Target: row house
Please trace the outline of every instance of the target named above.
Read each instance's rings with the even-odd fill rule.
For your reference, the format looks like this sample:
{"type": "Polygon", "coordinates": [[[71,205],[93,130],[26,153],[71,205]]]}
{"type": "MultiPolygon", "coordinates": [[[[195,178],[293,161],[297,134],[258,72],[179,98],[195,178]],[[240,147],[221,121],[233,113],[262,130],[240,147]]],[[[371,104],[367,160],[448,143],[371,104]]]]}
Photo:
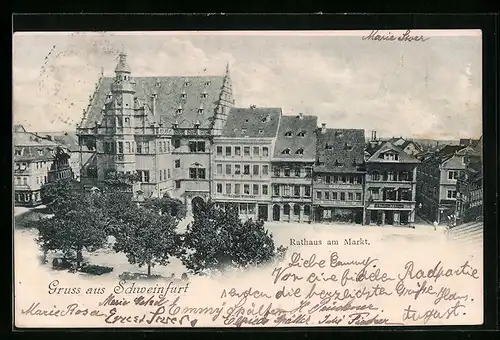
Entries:
{"type": "Polygon", "coordinates": [[[317,133],[316,160],[314,165],[313,198],[315,221],[322,222],[334,222],[339,221],[363,224],[364,179],[365,175],[364,164],[364,157],[365,141],[364,130],[358,129],[327,129],[324,123],[317,133]]]}
{"type": "Polygon", "coordinates": [[[102,186],[107,178],[113,174],[130,175],[136,181],[130,189],[138,200],[150,197],[160,197],[168,195],[182,199],[191,213],[193,203],[205,201],[210,197],[211,152],[213,137],[220,134],[229,110],[234,104],[231,81],[228,66],[223,76],[155,77],[132,77],[132,73],[125,53],[121,53],[115,71],[115,77],[100,77],[81,123],[77,128],[81,158],[81,181],[87,187],[102,186]]]}
{"type": "Polygon", "coordinates": [[[471,146],[448,145],[437,152],[429,154],[422,158],[422,163],[418,170],[418,185],[417,189],[419,206],[419,214],[431,221],[435,221],[439,224],[444,224],[453,222],[457,216],[459,200],[457,185],[459,178],[465,176],[467,155],[475,152],[471,146]]]}
{"type": "Polygon", "coordinates": [[[315,161],[317,117],[300,114],[296,116],[282,116],[280,123],[272,160],[272,212],[273,221],[300,222],[309,222],[313,221],[312,210],[312,168],[315,161]]]}
{"type": "Polygon", "coordinates": [[[459,156],[464,156],[465,168],[461,176],[457,179],[457,210],[456,214],[457,220],[457,224],[473,221],[483,217],[483,175],[482,152],[482,136],[477,143],[461,150],[456,154],[459,156]]]}
{"type": "Polygon", "coordinates": [[[373,224],[382,225],[388,224],[393,225],[405,225],[415,223],[416,195],[416,188],[417,168],[420,161],[400,148],[387,141],[379,146],[366,161],[366,170],[365,199],[364,220],[365,224],[369,225],[373,224]]]}
{"type": "Polygon", "coordinates": [[[68,150],[59,144],[53,141],[39,137],[35,134],[28,132],[21,126],[15,126],[13,135],[14,153],[14,167],[13,171],[14,189],[14,197],[15,205],[22,206],[36,206],[42,204],[40,192],[42,186],[46,183],[58,180],[73,179],[73,173],[68,161],[70,156],[68,150]]]}
{"type": "Polygon", "coordinates": [[[272,212],[271,207],[271,162],[275,142],[282,113],[280,108],[231,108],[221,135],[214,137],[212,153],[211,193],[212,200],[219,206],[236,203],[241,219],[260,219],[265,221],[269,220],[272,212]]]}

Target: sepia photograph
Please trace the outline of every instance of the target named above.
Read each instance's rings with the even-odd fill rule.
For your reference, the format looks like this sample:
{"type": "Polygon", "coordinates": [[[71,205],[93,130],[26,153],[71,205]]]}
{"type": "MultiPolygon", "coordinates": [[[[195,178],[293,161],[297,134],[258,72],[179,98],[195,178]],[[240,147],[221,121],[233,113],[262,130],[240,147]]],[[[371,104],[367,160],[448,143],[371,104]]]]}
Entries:
{"type": "Polygon", "coordinates": [[[13,179],[14,323],[17,328],[59,328],[328,327],[475,325],[483,324],[483,205],[482,30],[377,30],[363,31],[255,31],[15,32],[13,39],[13,179]]]}

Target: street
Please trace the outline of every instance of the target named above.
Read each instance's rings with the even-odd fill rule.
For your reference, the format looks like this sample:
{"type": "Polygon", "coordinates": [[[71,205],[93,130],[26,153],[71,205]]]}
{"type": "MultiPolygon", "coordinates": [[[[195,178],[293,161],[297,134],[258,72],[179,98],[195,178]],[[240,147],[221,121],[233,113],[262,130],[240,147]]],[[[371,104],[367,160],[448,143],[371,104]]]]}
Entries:
{"type": "MultiPolygon", "coordinates": [[[[435,232],[433,227],[428,225],[416,225],[415,229],[406,227],[349,225],[345,224],[309,224],[270,222],[266,222],[265,226],[273,236],[277,246],[282,245],[293,251],[300,249],[292,245],[290,239],[297,240],[305,239],[312,240],[322,240],[325,245],[328,240],[338,240],[339,246],[343,246],[344,239],[368,239],[369,243],[374,245],[381,242],[393,241],[401,245],[405,242],[420,243],[424,244],[430,240],[435,240],[438,235],[444,235],[444,228],[439,228],[435,232]]],[[[113,237],[110,237],[106,247],[93,253],[84,253],[84,258],[92,264],[113,267],[112,273],[101,275],[114,279],[124,272],[139,273],[147,273],[147,267],[140,268],[135,265],[129,264],[125,254],[115,252],[112,248],[113,237]]],[[[15,225],[14,244],[17,260],[26,264],[30,263],[39,267],[41,252],[35,242],[36,230],[23,228],[23,225],[15,225]]],[[[161,275],[168,278],[173,274],[178,278],[187,270],[177,258],[172,258],[169,266],[157,266],[152,269],[152,274],[161,275]]],[[[14,213],[16,220],[27,215],[38,214],[44,207],[39,207],[35,209],[20,208],[16,207],[14,213]]],[[[55,272],[52,268],[52,260],[55,254],[49,254],[47,263],[42,266],[45,272],[55,272]]],[[[186,218],[179,226],[179,231],[183,231],[190,220],[186,218]]],[[[78,275],[89,276],[80,272],[78,275]]]]}

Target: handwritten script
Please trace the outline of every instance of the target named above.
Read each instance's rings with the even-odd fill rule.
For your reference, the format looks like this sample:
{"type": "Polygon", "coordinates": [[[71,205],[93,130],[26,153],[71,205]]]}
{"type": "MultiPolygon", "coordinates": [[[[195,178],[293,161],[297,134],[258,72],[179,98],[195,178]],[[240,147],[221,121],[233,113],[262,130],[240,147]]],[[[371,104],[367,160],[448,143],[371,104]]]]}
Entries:
{"type": "Polygon", "coordinates": [[[116,283],[114,287],[100,288],[71,287],[56,279],[47,285],[46,295],[56,298],[35,300],[20,309],[21,316],[44,318],[78,318],[88,320],[89,324],[101,326],[133,326],[202,327],[301,326],[315,325],[338,326],[397,326],[454,323],[466,316],[475,296],[465,289],[459,290],[453,282],[462,282],[463,289],[480,279],[478,270],[467,261],[451,266],[438,260],[431,266],[422,266],[416,261],[411,260],[397,266],[382,261],[376,257],[347,258],[338,252],[330,252],[327,256],[311,253],[306,255],[296,251],[289,258],[267,270],[259,280],[247,285],[233,284],[229,281],[215,289],[200,286],[196,288],[196,282],[180,284],[166,280],[147,284],[122,280],[116,283]],[[64,297],[72,297],[69,303],[57,304],[64,297]],[[75,296],[87,295],[84,299],[75,296]]]}
{"type": "Polygon", "coordinates": [[[408,42],[424,42],[430,39],[429,37],[425,37],[422,35],[412,35],[411,30],[407,30],[403,33],[399,35],[395,35],[388,31],[388,34],[383,34],[379,33],[379,30],[372,30],[369,35],[362,37],[362,40],[373,41],[385,41],[408,42]]]}

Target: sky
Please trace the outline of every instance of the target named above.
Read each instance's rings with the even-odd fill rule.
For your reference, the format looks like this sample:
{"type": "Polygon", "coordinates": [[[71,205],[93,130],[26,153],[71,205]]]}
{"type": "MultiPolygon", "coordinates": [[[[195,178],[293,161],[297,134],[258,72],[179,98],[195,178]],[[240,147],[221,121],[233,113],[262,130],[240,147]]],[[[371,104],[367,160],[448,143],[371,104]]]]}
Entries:
{"type": "MultiPolygon", "coordinates": [[[[482,52],[480,31],[410,31],[411,36],[424,35],[426,41],[375,41],[361,37],[369,35],[371,31],[261,32],[97,32],[92,33],[50,32],[15,33],[13,40],[13,124],[23,124],[29,131],[74,131],[80,121],[101,73],[112,77],[121,49],[126,50],[133,76],[223,75],[227,62],[230,67],[236,106],[282,107],[284,114],[309,114],[318,116],[318,121],[332,128],[362,128],[368,137],[374,129],[380,137],[404,136],[410,138],[448,139],[477,138],[482,134],[482,52]]],[[[401,36],[405,31],[379,31],[378,34],[401,36]]]]}

